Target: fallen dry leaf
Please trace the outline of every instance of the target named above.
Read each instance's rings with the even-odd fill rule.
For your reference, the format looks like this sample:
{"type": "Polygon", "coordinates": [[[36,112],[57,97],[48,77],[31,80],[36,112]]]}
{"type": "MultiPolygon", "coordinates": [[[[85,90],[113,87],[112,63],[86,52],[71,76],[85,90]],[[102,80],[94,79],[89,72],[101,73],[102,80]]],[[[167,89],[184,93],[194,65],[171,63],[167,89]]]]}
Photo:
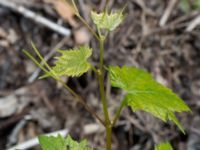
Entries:
{"type": "Polygon", "coordinates": [[[55,9],[60,16],[65,20],[68,21],[71,26],[76,27],[77,27],[78,24],[77,23],[75,19],[74,20],[75,13],[73,8],[67,1],[61,0],[52,1],[54,0],[49,0],[45,2],[47,2],[53,4],[55,9]]]}

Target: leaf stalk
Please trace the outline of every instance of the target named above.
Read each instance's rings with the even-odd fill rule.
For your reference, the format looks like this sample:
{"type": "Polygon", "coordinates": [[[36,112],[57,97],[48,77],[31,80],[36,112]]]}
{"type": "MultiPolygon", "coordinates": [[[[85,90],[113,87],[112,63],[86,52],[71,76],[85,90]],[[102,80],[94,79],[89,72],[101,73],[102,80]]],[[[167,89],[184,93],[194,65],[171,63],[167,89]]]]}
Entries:
{"type": "Polygon", "coordinates": [[[74,0],[72,0],[72,4],[73,4],[75,10],[75,14],[85,26],[85,27],[89,28],[88,29],[94,36],[97,40],[100,40],[100,38],[97,34],[90,26],[80,14],[78,10],[77,6],[74,0]]]}
{"type": "Polygon", "coordinates": [[[116,124],[120,116],[123,109],[126,105],[126,102],[124,101],[122,101],[120,106],[117,111],[112,122],[112,126],[113,128],[116,124]]]}

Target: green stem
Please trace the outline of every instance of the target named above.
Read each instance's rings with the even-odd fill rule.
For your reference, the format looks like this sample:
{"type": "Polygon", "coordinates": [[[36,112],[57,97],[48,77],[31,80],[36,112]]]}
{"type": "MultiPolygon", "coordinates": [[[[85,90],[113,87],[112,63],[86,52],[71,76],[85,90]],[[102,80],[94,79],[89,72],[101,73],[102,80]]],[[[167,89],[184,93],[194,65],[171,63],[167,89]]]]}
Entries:
{"type": "MultiPolygon", "coordinates": [[[[74,0],[72,0],[72,3],[74,7],[75,14],[78,15],[79,13],[78,9],[74,0]]],[[[67,0],[66,1],[67,3],[67,0]]]]}
{"type": "Polygon", "coordinates": [[[119,108],[116,113],[112,122],[112,127],[114,127],[118,120],[124,107],[126,104],[125,100],[124,102],[123,100],[119,108]]]}
{"type": "Polygon", "coordinates": [[[100,90],[101,101],[103,109],[104,115],[106,126],[105,125],[106,129],[106,148],[107,150],[111,150],[111,138],[112,128],[110,120],[108,111],[108,107],[105,94],[104,83],[104,66],[103,68],[104,64],[104,39],[100,39],[99,41],[100,45],[100,65],[99,63],[100,69],[98,75],[100,90]]]}
{"type": "Polygon", "coordinates": [[[47,68],[50,72],[51,70],[51,68],[44,59],[37,48],[36,47],[34,43],[32,41],[31,44],[34,50],[37,55],[47,68]]]}
{"type": "Polygon", "coordinates": [[[91,65],[91,69],[96,73],[98,74],[98,70],[94,67],[96,66],[91,65]]]}
{"type": "Polygon", "coordinates": [[[23,53],[28,57],[39,67],[46,73],[50,72],[44,67],[42,67],[44,66],[40,64],[28,51],[24,50],[23,49],[23,53]]]}
{"type": "Polygon", "coordinates": [[[104,10],[105,12],[107,8],[109,4],[109,2],[110,0],[106,0],[106,4],[104,8],[104,10]]]}
{"type": "Polygon", "coordinates": [[[110,125],[110,121],[109,117],[107,104],[105,95],[104,84],[104,80],[102,75],[101,72],[100,72],[98,76],[99,82],[100,91],[101,101],[103,109],[105,121],[106,125],[110,125]]]}
{"type": "Polygon", "coordinates": [[[110,126],[106,126],[106,150],[111,150],[111,144],[112,140],[111,142],[112,136],[112,126],[108,125],[110,126]]]}
{"type": "Polygon", "coordinates": [[[104,67],[103,69],[104,63],[104,40],[102,39],[100,39],[99,43],[100,41],[100,70],[103,76],[104,72],[104,67]]]}
{"type": "Polygon", "coordinates": [[[99,43],[100,41],[100,70],[98,75],[100,90],[101,100],[103,108],[105,121],[106,123],[106,125],[110,125],[110,121],[109,117],[108,108],[106,100],[104,85],[104,67],[103,69],[104,61],[104,40],[100,40],[99,43]]]}

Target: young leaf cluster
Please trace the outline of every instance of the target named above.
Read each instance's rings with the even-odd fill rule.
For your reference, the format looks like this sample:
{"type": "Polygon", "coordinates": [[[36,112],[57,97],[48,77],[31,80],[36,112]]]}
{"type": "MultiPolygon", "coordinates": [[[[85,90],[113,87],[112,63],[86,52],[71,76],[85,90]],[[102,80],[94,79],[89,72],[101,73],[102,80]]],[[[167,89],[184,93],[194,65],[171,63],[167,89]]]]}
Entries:
{"type": "Polygon", "coordinates": [[[112,31],[117,27],[118,27],[123,20],[123,15],[122,13],[123,11],[113,13],[109,14],[106,12],[108,11],[106,11],[102,13],[97,13],[92,11],[91,14],[92,19],[94,23],[95,25],[96,23],[97,28],[100,29],[106,29],[110,31],[112,31]]]}

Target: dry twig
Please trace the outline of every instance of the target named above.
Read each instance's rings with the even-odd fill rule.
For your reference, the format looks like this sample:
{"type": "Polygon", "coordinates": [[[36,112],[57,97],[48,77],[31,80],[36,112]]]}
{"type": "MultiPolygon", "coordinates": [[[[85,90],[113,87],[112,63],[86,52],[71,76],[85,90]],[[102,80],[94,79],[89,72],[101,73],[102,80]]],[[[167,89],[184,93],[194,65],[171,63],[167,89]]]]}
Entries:
{"type": "Polygon", "coordinates": [[[192,19],[192,21],[189,25],[186,30],[188,32],[190,32],[199,25],[200,25],[200,15],[198,16],[196,18],[195,17],[193,21],[192,19]]]}
{"type": "Polygon", "coordinates": [[[144,1],[142,0],[133,0],[133,2],[140,6],[144,12],[148,15],[155,17],[156,15],[156,13],[154,12],[146,6],[144,1]]]}
{"type": "Polygon", "coordinates": [[[159,24],[160,24],[161,27],[163,27],[166,23],[174,7],[177,2],[177,0],[172,0],[170,1],[169,2],[168,7],[166,9],[161,19],[159,24]]]}
{"type": "Polygon", "coordinates": [[[17,12],[26,17],[31,19],[32,20],[49,28],[61,34],[62,35],[66,36],[70,36],[71,35],[71,31],[68,29],[53,22],[44,17],[39,15],[32,11],[27,9],[24,7],[13,2],[6,0],[0,0],[0,5],[4,6],[5,7],[9,8],[16,12],[17,12]]]}

